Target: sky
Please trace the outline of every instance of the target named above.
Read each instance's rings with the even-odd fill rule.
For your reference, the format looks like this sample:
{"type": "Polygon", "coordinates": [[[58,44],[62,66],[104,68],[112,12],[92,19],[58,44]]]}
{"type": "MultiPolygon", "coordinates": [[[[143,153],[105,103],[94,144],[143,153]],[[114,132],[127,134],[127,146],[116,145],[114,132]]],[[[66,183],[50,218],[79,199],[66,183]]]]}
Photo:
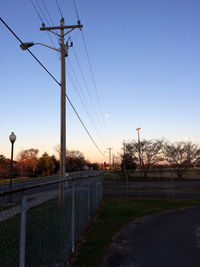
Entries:
{"type": "MultiPolygon", "coordinates": [[[[66,87],[67,93],[91,135],[103,153],[108,156],[107,148],[111,147],[114,154],[119,155],[123,140],[128,141],[137,138],[136,128],[142,127],[140,134],[142,138],[150,139],[155,138],[165,138],[170,141],[183,141],[188,138],[195,143],[200,144],[200,107],[199,103],[200,95],[200,81],[199,77],[200,65],[200,0],[194,0],[100,0],[75,0],[78,14],[83,25],[83,34],[92,70],[92,77],[81,33],[78,29],[69,35],[73,44],[66,59],[66,87]]],[[[56,83],[27,52],[20,49],[20,44],[0,21],[1,42],[0,47],[0,153],[10,158],[10,148],[9,135],[13,130],[17,137],[15,144],[14,159],[23,149],[36,148],[40,150],[40,155],[46,151],[50,154],[55,154],[60,142],[60,87],[56,83]]],[[[45,44],[59,48],[58,40],[54,34],[40,31],[41,21],[32,4],[34,4],[46,26],[53,26],[47,14],[51,17],[54,26],[60,23],[61,15],[55,0],[1,0],[0,16],[11,28],[23,42],[31,41],[45,44]]],[[[67,104],[67,149],[80,151],[84,153],[85,158],[91,161],[108,162],[108,158],[102,156],[90,139],[68,103],[67,104]]],[[[59,82],[60,80],[60,57],[57,52],[36,44],[31,50],[59,82]]],[[[76,13],[73,4],[73,0],[57,0],[66,25],[73,25],[77,23],[76,13]]]]}

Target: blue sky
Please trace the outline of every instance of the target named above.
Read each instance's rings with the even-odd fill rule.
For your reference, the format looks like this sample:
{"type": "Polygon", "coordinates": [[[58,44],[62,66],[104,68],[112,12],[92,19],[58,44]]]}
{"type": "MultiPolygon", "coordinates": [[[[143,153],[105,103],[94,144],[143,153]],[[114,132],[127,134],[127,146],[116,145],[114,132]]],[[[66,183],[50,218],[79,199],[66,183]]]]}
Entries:
{"type": "MultiPolygon", "coordinates": [[[[199,133],[200,129],[199,119],[200,109],[199,101],[200,95],[200,81],[199,77],[200,65],[200,20],[199,16],[200,4],[199,0],[146,0],[108,1],[76,0],[79,16],[84,27],[83,31],[93,70],[103,113],[99,114],[98,103],[88,65],[80,32],[76,30],[71,36],[87,85],[86,89],[83,81],[72,49],[70,49],[69,56],[66,60],[67,69],[72,72],[68,62],[72,65],[78,79],[89,113],[96,127],[93,127],[71,82],[67,76],[67,92],[88,129],[103,152],[110,146],[116,155],[120,150],[122,139],[129,140],[137,137],[136,128],[142,126],[141,137],[150,139],[163,137],[171,141],[179,141],[189,137],[194,143],[200,143],[199,133]],[[88,97],[87,88],[92,99],[88,97]],[[101,120],[105,120],[106,128],[101,120]]],[[[60,137],[60,91],[59,87],[28,53],[19,49],[19,43],[4,26],[0,24],[1,37],[0,62],[1,73],[0,78],[0,152],[9,158],[10,152],[9,134],[13,131],[17,134],[17,140],[15,144],[15,157],[23,149],[38,148],[42,154],[45,150],[51,154],[55,154],[55,148],[59,143],[60,137]]],[[[31,41],[44,43],[52,45],[47,33],[39,31],[41,22],[30,1],[26,0],[19,1],[15,0],[10,1],[2,0],[1,5],[0,15],[6,22],[23,41],[31,41]]],[[[93,161],[101,161],[108,160],[102,157],[88,137],[68,104],[67,107],[67,149],[77,149],[83,152],[85,157],[93,161]]],[[[59,81],[60,79],[60,64],[59,55],[53,51],[38,45],[30,49],[59,81]]],[[[58,0],[65,20],[66,24],[76,24],[77,20],[72,0],[58,0]]],[[[60,14],[55,0],[44,0],[55,26],[60,22],[60,14]]],[[[46,15],[42,0],[36,0],[46,15]]],[[[57,39],[51,35],[57,48],[57,39]]],[[[33,0],[37,8],[37,2],[33,0]]]]}

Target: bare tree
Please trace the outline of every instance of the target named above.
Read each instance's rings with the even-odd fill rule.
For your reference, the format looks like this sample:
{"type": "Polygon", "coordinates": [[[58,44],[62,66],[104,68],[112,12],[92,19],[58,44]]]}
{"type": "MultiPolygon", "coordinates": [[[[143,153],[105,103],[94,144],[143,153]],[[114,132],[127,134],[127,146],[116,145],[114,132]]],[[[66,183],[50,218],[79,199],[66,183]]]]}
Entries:
{"type": "Polygon", "coordinates": [[[164,154],[166,160],[170,166],[174,169],[175,174],[177,175],[180,180],[184,174],[192,167],[196,166],[200,161],[200,150],[197,145],[193,144],[190,142],[177,142],[175,143],[166,143],[163,147],[163,156],[164,154]]]}
{"type": "Polygon", "coordinates": [[[126,148],[126,153],[129,153],[140,168],[142,169],[144,177],[147,177],[150,167],[156,165],[163,160],[161,153],[162,148],[164,141],[164,139],[160,139],[150,140],[142,139],[144,140],[138,141],[132,140],[134,141],[125,144],[126,148]]]}

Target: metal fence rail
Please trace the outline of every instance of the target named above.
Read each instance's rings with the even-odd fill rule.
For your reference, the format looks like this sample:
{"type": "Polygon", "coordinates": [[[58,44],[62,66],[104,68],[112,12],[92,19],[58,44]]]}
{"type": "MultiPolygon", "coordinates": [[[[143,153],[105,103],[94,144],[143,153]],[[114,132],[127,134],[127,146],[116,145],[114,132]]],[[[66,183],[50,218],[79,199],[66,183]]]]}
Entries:
{"type": "Polygon", "coordinates": [[[0,266],[5,267],[18,266],[22,267],[26,266],[30,267],[34,266],[40,267],[45,266],[65,266],[70,252],[73,252],[76,244],[85,228],[90,222],[96,211],[102,199],[103,193],[103,187],[102,183],[103,177],[103,172],[91,172],[90,176],[80,174],[75,177],[66,179],[65,181],[59,181],[30,186],[28,187],[0,193],[0,266]],[[61,208],[59,205],[59,183],[64,182],[64,204],[61,208]]]}

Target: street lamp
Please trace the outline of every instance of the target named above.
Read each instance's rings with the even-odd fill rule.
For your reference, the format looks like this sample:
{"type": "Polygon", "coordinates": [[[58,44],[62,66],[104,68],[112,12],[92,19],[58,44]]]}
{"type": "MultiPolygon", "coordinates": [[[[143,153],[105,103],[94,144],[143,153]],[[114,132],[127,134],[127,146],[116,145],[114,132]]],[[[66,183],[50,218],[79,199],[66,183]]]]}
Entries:
{"type": "Polygon", "coordinates": [[[140,136],[139,131],[143,128],[138,127],[140,128],[136,128],[136,130],[138,133],[138,138],[139,152],[139,156],[140,168],[141,166],[141,154],[140,141],[140,136]]]}
{"type": "Polygon", "coordinates": [[[61,52],[60,49],[55,48],[42,43],[27,42],[25,42],[21,44],[20,47],[22,50],[26,50],[35,45],[41,45],[49,48],[58,52],[61,52]]]}
{"type": "MultiPolygon", "coordinates": [[[[12,185],[13,169],[13,157],[14,143],[16,139],[16,134],[15,136],[14,132],[11,132],[11,136],[10,134],[9,139],[11,143],[11,155],[10,170],[10,180],[9,189],[12,190],[12,185]]],[[[11,196],[11,202],[12,200],[12,194],[11,196]]]]}
{"type": "Polygon", "coordinates": [[[140,142],[140,138],[139,131],[143,129],[139,127],[140,128],[136,128],[136,131],[138,131],[138,144],[140,142]]]}

